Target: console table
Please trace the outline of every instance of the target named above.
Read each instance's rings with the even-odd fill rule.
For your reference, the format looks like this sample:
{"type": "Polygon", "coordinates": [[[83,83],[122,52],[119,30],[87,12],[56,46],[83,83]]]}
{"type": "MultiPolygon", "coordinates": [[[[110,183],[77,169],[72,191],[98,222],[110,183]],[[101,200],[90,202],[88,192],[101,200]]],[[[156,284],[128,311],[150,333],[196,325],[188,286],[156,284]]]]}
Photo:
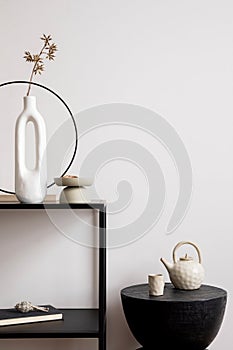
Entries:
{"type": "Polygon", "coordinates": [[[227,297],[227,292],[223,289],[207,285],[203,285],[197,290],[188,291],[175,289],[171,283],[165,283],[164,296],[149,296],[149,284],[132,285],[121,290],[121,297],[124,313],[129,327],[136,340],[142,345],[144,350],[150,350],[158,348],[158,344],[161,343],[163,348],[185,350],[203,350],[207,348],[216,336],[222,323],[226,305],[227,297]]]}
{"type": "Polygon", "coordinates": [[[98,294],[99,304],[97,309],[61,309],[64,314],[64,320],[53,321],[29,324],[0,327],[0,338],[8,339],[25,338],[98,338],[98,350],[106,350],[106,203],[103,201],[95,201],[88,203],[83,203],[67,204],[55,202],[53,203],[27,204],[16,202],[0,202],[0,210],[41,210],[46,209],[69,210],[71,209],[76,210],[86,209],[99,211],[99,244],[98,248],[99,252],[99,277],[98,294]]]}

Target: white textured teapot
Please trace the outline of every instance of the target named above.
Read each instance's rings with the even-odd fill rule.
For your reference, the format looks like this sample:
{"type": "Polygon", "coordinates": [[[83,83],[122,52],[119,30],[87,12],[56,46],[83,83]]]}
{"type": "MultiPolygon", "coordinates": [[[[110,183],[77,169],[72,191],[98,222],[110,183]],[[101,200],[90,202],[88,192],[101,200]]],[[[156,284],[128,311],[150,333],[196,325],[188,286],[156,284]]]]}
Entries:
{"type": "Polygon", "coordinates": [[[193,242],[182,241],[175,246],[173,250],[173,264],[169,263],[162,258],[160,259],[166,268],[169,274],[170,279],[174,286],[178,289],[189,290],[193,290],[198,289],[201,285],[203,281],[204,277],[204,269],[201,263],[201,254],[199,249],[193,242]],[[185,257],[180,258],[179,261],[176,261],[176,250],[184,244],[189,244],[193,246],[196,250],[199,258],[199,262],[195,261],[192,257],[189,257],[186,253],[185,257]]]}

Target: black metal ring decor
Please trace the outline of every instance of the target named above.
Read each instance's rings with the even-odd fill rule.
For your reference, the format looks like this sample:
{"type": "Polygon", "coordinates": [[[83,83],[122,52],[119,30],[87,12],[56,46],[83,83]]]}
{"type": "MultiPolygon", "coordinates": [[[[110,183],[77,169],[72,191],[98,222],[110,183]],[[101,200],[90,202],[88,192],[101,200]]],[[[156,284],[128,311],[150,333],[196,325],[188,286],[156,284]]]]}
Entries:
{"type": "MultiPolygon", "coordinates": [[[[70,168],[73,162],[76,155],[78,144],[78,135],[77,126],[73,115],[69,107],[63,99],[55,92],[49,88],[41,84],[33,82],[27,81],[23,81],[19,80],[21,81],[13,81],[5,82],[0,84],[0,88],[1,88],[8,85],[21,84],[31,84],[39,87],[48,91],[58,98],[65,107],[67,110],[72,120],[75,132],[75,144],[73,154],[71,159],[67,167],[63,173],[62,172],[61,177],[65,175],[70,168]]],[[[11,194],[15,194],[15,192],[2,189],[1,187],[0,190],[0,191],[6,193],[11,194]]],[[[52,182],[52,183],[47,185],[47,189],[48,188],[52,187],[55,183],[56,182],[52,182]]]]}

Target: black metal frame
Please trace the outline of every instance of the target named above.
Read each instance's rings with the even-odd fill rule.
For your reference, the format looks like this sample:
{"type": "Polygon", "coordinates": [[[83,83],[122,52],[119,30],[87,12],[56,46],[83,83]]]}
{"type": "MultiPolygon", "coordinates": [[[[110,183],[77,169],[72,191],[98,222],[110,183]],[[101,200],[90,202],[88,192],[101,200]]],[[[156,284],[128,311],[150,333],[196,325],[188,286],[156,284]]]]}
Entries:
{"type": "Polygon", "coordinates": [[[99,302],[98,309],[80,309],[64,309],[64,312],[71,316],[71,322],[75,315],[81,314],[80,319],[82,319],[83,315],[87,310],[88,316],[93,313],[93,317],[98,311],[98,321],[96,318],[96,330],[90,329],[74,331],[73,328],[70,332],[65,329],[60,331],[59,326],[60,321],[56,321],[56,325],[50,330],[51,323],[48,321],[48,329],[44,328],[46,323],[40,323],[39,328],[34,328],[38,325],[33,324],[14,326],[0,327],[0,338],[4,339],[35,338],[98,338],[98,350],[106,350],[106,274],[107,276],[106,265],[107,260],[106,251],[106,203],[103,201],[95,201],[97,202],[68,204],[62,203],[48,203],[32,204],[13,202],[0,202],[0,210],[41,209],[96,209],[99,213],[99,248],[98,246],[99,254],[99,275],[98,296],[99,302]]]}
{"type": "Polygon", "coordinates": [[[99,211],[99,334],[99,350],[106,350],[106,207],[104,206],[102,210],[99,211]]]}

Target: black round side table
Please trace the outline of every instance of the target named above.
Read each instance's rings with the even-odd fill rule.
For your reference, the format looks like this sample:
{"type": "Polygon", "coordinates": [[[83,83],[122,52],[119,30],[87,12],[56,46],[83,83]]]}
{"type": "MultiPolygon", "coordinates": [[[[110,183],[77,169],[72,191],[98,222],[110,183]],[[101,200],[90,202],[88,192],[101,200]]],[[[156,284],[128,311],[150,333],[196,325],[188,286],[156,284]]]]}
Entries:
{"type": "Polygon", "coordinates": [[[222,323],[225,311],[227,299],[227,292],[220,288],[203,284],[198,290],[191,291],[175,289],[171,283],[165,283],[164,296],[149,296],[149,284],[132,285],[121,290],[121,297],[124,313],[129,327],[136,340],[143,346],[142,350],[151,350],[157,348],[158,344],[164,343],[164,348],[173,348],[181,350],[206,350],[218,333],[222,323]]]}

